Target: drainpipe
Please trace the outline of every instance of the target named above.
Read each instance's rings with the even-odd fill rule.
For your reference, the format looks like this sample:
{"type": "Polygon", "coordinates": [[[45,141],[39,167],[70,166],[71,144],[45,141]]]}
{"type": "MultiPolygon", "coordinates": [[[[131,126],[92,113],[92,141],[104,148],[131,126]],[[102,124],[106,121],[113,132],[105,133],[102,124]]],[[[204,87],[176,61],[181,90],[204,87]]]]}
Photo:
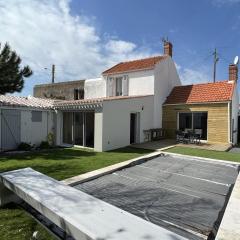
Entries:
{"type": "Polygon", "coordinates": [[[231,124],[231,102],[228,102],[228,133],[229,137],[228,135],[229,141],[229,143],[233,144],[232,143],[232,137],[231,139],[232,134],[231,131],[232,133],[231,124]]]}

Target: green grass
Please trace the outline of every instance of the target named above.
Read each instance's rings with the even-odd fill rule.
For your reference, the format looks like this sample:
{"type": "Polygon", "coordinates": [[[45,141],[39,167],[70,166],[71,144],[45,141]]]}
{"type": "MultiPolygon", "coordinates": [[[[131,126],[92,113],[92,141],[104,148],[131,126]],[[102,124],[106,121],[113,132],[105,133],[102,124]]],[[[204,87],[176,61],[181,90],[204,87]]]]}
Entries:
{"type": "MultiPolygon", "coordinates": [[[[58,180],[62,180],[74,176],[101,168],[150,153],[152,151],[132,148],[124,148],[108,152],[100,153],[94,152],[90,150],[84,150],[77,148],[59,149],[42,152],[38,152],[32,153],[7,156],[0,156],[0,172],[4,172],[21,168],[30,167],[34,169],[58,180]]],[[[14,204],[11,204],[0,209],[0,240],[30,240],[34,231],[39,231],[41,236],[41,240],[49,240],[54,239],[45,229],[30,217],[24,211],[14,204]]]]}
{"type": "Polygon", "coordinates": [[[165,152],[178,153],[178,154],[189,155],[193,156],[209,158],[223,160],[229,161],[240,162],[240,154],[238,153],[225,152],[209,150],[200,149],[185,147],[177,147],[179,146],[175,147],[165,150],[165,152]]]}

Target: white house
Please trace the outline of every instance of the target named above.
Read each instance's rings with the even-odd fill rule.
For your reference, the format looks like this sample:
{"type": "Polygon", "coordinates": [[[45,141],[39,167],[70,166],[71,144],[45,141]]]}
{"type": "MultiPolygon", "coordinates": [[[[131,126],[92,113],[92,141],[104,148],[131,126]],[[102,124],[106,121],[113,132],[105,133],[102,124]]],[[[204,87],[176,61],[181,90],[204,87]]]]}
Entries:
{"type": "Polygon", "coordinates": [[[160,56],[126,62],[122,62],[103,72],[101,78],[85,80],[84,90],[85,94],[84,100],[66,101],[60,101],[55,104],[55,108],[58,109],[57,118],[57,144],[71,144],[92,147],[98,151],[104,151],[123,147],[133,143],[139,143],[144,141],[144,130],[162,127],[162,105],[166,98],[169,94],[173,87],[181,84],[175,65],[172,59],[172,44],[169,42],[164,42],[164,55],[160,56]]]}
{"type": "MultiPolygon", "coordinates": [[[[134,143],[140,143],[145,141],[144,130],[164,128],[168,137],[175,137],[175,131],[182,128],[187,129],[193,129],[200,128],[203,133],[202,138],[203,140],[233,144],[237,144],[238,128],[237,114],[238,108],[238,100],[237,83],[238,67],[232,63],[229,67],[229,81],[182,86],[172,56],[172,43],[164,41],[164,55],[137,60],[122,62],[104,71],[101,77],[96,79],[88,79],[81,83],[81,91],[84,90],[84,99],[76,100],[48,100],[34,97],[28,98],[5,96],[0,97],[1,124],[0,133],[0,146],[2,150],[10,149],[16,147],[18,142],[26,142],[37,144],[45,139],[50,131],[54,134],[56,145],[71,146],[75,145],[92,148],[97,151],[106,151],[127,146],[134,143]],[[217,118],[219,122],[218,128],[215,127],[217,118]]],[[[50,84],[51,89],[55,86],[50,84]]]]}
{"type": "MultiPolygon", "coordinates": [[[[35,109],[31,108],[32,102],[36,103],[37,98],[28,99],[24,98],[19,98],[21,103],[15,104],[17,97],[8,97],[2,98],[2,107],[8,106],[10,113],[14,112],[10,110],[21,108],[19,112],[21,134],[17,133],[14,139],[18,139],[16,143],[20,141],[29,142],[36,145],[40,140],[45,140],[50,128],[54,132],[56,139],[56,144],[61,145],[77,145],[94,148],[97,151],[104,151],[118,148],[126,146],[132,143],[139,143],[144,141],[144,130],[162,127],[162,105],[166,98],[169,94],[173,87],[181,84],[175,65],[172,59],[172,44],[169,42],[164,42],[164,55],[152,57],[144,59],[122,62],[103,72],[101,78],[85,80],[84,85],[85,97],[81,100],[53,100],[47,102],[39,98],[41,105],[44,101],[45,107],[33,105],[42,114],[41,123],[36,124],[33,117],[35,109]],[[22,104],[23,99],[28,102],[27,107],[22,104]]],[[[13,132],[19,132],[15,129],[4,133],[3,127],[1,129],[1,138],[10,138],[13,132]]]]}

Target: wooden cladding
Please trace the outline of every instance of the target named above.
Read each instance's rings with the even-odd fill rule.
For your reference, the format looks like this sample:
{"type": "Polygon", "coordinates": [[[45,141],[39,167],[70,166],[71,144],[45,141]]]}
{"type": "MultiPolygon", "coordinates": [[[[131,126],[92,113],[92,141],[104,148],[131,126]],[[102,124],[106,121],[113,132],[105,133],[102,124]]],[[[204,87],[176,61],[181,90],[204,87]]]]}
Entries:
{"type": "Polygon", "coordinates": [[[163,105],[163,127],[166,131],[166,136],[170,138],[175,138],[175,132],[178,126],[178,112],[208,112],[207,128],[208,132],[207,141],[210,142],[229,143],[229,134],[228,103],[212,103],[210,104],[197,104],[167,105],[163,105]]]}

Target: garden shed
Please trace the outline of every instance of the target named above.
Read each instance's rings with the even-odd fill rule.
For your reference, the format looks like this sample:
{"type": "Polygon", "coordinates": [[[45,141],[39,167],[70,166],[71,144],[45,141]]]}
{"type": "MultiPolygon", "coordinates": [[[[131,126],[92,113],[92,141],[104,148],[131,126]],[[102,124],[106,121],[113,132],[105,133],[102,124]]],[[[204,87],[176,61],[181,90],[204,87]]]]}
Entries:
{"type": "Polygon", "coordinates": [[[52,101],[31,97],[0,96],[0,151],[4,151],[9,150],[16,149],[21,142],[27,143],[33,145],[39,145],[42,141],[46,141],[47,137],[50,132],[54,133],[54,112],[52,108],[52,101]]]}

